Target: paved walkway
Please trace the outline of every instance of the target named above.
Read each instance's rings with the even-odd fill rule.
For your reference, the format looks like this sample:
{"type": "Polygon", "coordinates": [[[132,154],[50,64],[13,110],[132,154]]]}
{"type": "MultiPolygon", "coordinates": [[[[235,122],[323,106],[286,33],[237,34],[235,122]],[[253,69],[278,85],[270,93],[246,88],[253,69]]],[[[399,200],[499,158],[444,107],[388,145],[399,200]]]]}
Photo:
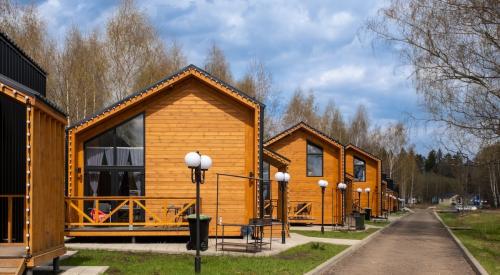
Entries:
{"type": "Polygon", "coordinates": [[[416,210],[415,213],[397,221],[393,226],[387,229],[350,256],[345,258],[330,268],[326,274],[402,274],[406,275],[415,274],[475,274],[459,249],[440,222],[436,219],[431,210],[416,210]]]}
{"type": "MultiPolygon", "coordinates": [[[[193,254],[196,252],[186,250],[186,243],[103,243],[66,243],[66,248],[75,250],[82,249],[93,249],[115,251],[140,252],[148,252],[172,254],[193,254]]],[[[291,237],[286,239],[286,244],[281,244],[281,238],[273,238],[272,243],[272,250],[266,249],[258,253],[250,253],[227,251],[215,251],[215,239],[209,239],[209,247],[207,251],[202,252],[203,255],[219,255],[252,256],[268,256],[277,254],[292,247],[310,242],[320,242],[343,245],[353,245],[361,241],[358,240],[325,238],[319,238],[309,237],[294,233],[291,233],[291,237]]],[[[242,239],[231,239],[230,242],[246,242],[242,239]]]]}

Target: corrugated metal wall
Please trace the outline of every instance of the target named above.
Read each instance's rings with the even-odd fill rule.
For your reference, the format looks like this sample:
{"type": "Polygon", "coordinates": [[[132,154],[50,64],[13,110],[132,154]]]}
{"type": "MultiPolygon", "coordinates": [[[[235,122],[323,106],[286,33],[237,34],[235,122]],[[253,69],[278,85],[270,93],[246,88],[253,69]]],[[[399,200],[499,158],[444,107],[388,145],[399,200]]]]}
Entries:
{"type": "MultiPolygon", "coordinates": [[[[25,106],[11,99],[4,95],[0,94],[0,195],[24,195],[26,188],[26,111],[25,106]]],[[[23,237],[24,213],[24,198],[18,198],[13,200],[13,220],[14,224],[13,233],[13,238],[18,242],[22,241],[23,237]]],[[[7,225],[7,199],[2,199],[0,205],[0,220],[2,231],[2,241],[6,240],[7,225]]]]}
{"type": "Polygon", "coordinates": [[[46,75],[38,68],[6,38],[3,34],[0,33],[0,73],[34,90],[44,96],[46,95],[46,75]]]}

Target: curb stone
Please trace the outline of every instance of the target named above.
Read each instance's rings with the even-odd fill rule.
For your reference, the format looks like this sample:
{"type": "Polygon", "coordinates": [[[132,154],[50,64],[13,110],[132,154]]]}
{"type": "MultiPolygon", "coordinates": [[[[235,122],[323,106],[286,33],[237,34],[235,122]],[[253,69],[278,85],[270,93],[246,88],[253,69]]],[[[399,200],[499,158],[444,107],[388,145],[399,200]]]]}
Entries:
{"type": "Polygon", "coordinates": [[[489,274],[479,262],[472,254],[455,235],[449,227],[448,227],[437,213],[438,212],[434,211],[433,212],[435,216],[441,223],[446,229],[451,236],[454,241],[461,250],[465,257],[467,261],[471,266],[476,273],[482,275],[487,275],[489,274]]]}
{"type": "Polygon", "coordinates": [[[410,212],[406,214],[399,217],[388,225],[379,230],[365,238],[358,243],[351,246],[345,249],[345,250],[324,262],[315,268],[304,274],[309,275],[324,274],[328,269],[330,267],[334,265],[343,259],[351,255],[381,233],[392,226],[396,223],[401,219],[411,214],[410,212]]]}

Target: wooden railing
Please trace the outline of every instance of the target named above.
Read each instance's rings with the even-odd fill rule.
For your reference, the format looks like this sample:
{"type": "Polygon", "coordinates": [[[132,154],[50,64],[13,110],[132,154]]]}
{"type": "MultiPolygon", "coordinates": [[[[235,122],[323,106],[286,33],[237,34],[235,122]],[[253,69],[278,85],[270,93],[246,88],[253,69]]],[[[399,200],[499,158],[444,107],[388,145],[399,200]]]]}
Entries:
{"type": "Polygon", "coordinates": [[[292,220],[309,220],[314,219],[311,217],[312,207],[312,202],[308,201],[289,201],[289,219],[292,220]]]}
{"type": "Polygon", "coordinates": [[[65,201],[66,205],[66,228],[88,226],[110,227],[131,226],[150,226],[179,227],[188,225],[186,218],[188,214],[194,213],[196,197],[152,197],[132,196],[128,197],[116,196],[108,196],[90,197],[66,197],[65,201]]]}
{"type": "MultiPolygon", "coordinates": [[[[25,196],[23,195],[0,195],[0,199],[3,200],[7,200],[7,237],[6,239],[7,243],[12,243],[14,242],[13,235],[13,226],[14,228],[13,220],[13,204],[15,199],[23,199],[24,201],[25,196]]],[[[24,213],[24,206],[23,209],[22,213],[24,213]]],[[[3,233],[2,236],[3,238],[3,233]]]]}
{"type": "Polygon", "coordinates": [[[264,212],[266,217],[277,218],[278,201],[277,199],[273,199],[269,200],[269,199],[264,201],[264,212]]]}

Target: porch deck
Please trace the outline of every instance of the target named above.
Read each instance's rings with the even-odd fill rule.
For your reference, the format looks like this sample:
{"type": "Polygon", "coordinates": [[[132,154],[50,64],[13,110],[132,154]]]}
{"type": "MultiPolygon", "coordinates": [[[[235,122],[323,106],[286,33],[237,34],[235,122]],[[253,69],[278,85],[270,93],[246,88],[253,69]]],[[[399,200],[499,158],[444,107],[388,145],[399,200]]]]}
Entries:
{"type": "Polygon", "coordinates": [[[5,244],[1,244],[0,247],[0,258],[20,258],[25,257],[25,248],[24,244],[13,244],[9,245],[5,244]]]}

